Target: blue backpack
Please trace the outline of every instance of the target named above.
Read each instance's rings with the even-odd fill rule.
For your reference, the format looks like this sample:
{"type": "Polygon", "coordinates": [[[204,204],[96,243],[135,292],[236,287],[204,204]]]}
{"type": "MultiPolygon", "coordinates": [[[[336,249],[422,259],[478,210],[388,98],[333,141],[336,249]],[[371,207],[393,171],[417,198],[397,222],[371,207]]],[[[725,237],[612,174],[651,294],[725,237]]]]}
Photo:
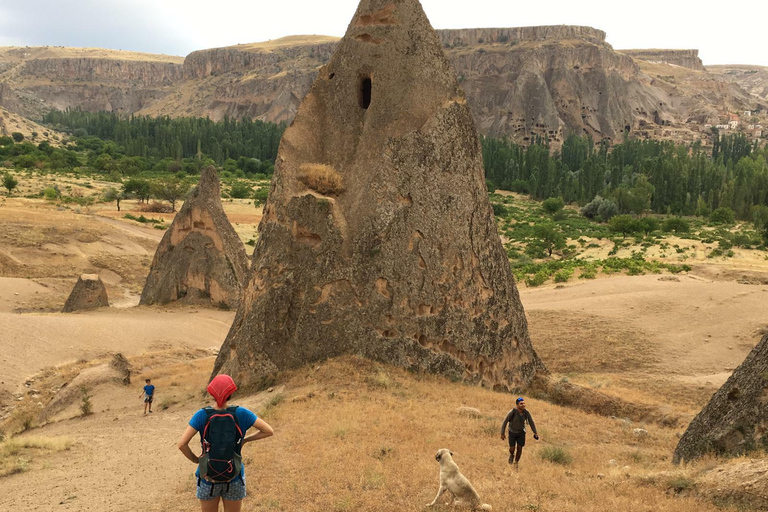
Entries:
{"type": "Polygon", "coordinates": [[[242,447],[243,433],[238,423],[236,413],[237,405],[223,410],[218,410],[208,406],[204,409],[207,415],[206,423],[201,435],[202,454],[199,458],[199,477],[214,484],[221,483],[228,483],[241,475],[242,469],[241,449],[242,447]]]}

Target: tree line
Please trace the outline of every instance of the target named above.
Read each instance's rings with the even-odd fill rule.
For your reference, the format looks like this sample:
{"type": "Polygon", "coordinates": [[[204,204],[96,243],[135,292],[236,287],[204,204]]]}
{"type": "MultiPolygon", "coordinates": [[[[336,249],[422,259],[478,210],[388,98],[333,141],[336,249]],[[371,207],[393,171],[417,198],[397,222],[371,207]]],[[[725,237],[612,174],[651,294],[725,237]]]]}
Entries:
{"type": "Polygon", "coordinates": [[[611,147],[604,142],[596,144],[588,137],[569,136],[558,151],[551,151],[546,143],[538,139],[526,148],[507,139],[482,138],[483,154],[487,179],[496,187],[530,194],[535,200],[561,196],[565,202],[586,205],[597,197],[609,199],[616,204],[619,212],[640,214],[646,211],[657,213],[683,215],[708,215],[719,208],[731,208],[738,219],[751,220],[754,206],[768,205],[768,149],[749,143],[744,135],[716,135],[712,154],[704,150],[699,141],[690,147],[667,141],[645,140],[629,140],[611,147]]]}
{"type": "Polygon", "coordinates": [[[220,123],[207,118],[185,117],[180,118],[139,116],[127,116],[106,112],[88,112],[70,109],[65,111],[53,110],[44,116],[43,122],[54,129],[71,134],[78,140],[89,136],[113,142],[122,149],[125,156],[161,159],[170,158],[178,161],[188,158],[200,158],[204,156],[221,167],[228,160],[237,160],[241,158],[254,159],[274,164],[280,140],[285,129],[285,124],[275,124],[246,118],[236,120],[225,117],[220,123]]]}

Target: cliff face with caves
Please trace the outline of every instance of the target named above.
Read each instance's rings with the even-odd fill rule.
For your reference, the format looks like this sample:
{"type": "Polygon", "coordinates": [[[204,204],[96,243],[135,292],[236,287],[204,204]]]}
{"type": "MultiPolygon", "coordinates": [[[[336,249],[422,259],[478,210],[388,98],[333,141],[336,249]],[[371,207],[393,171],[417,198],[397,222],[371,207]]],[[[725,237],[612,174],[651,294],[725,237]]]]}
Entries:
{"type": "MultiPolygon", "coordinates": [[[[685,129],[691,123],[715,122],[724,109],[743,110],[756,108],[759,98],[744,91],[739,84],[703,69],[696,50],[613,50],[602,30],[577,26],[548,26],[540,27],[491,28],[436,31],[440,41],[458,77],[479,130],[487,135],[508,135],[523,143],[541,135],[556,144],[570,133],[588,134],[597,140],[604,138],[615,139],[627,129],[648,137],[661,136],[674,127],[685,129]]],[[[291,122],[303,98],[339,43],[337,38],[321,36],[294,36],[267,42],[197,51],[184,58],[94,49],[44,48],[0,48],[0,106],[34,119],[51,108],[78,108],[154,115],[250,118],[276,122],[291,122]]]]}

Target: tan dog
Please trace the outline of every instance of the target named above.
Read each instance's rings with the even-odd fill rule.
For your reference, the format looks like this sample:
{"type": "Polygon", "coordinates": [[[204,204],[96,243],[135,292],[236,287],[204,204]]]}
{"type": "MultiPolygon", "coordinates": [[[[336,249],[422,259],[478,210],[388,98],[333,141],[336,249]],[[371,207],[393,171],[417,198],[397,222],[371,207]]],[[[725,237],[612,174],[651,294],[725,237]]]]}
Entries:
{"type": "Polygon", "coordinates": [[[432,507],[445,491],[449,491],[453,496],[452,504],[469,506],[474,510],[492,510],[491,505],[485,504],[481,504],[481,500],[478,494],[466,477],[460,472],[458,467],[452,458],[452,452],[447,449],[440,449],[434,458],[440,463],[439,481],[440,485],[437,495],[433,501],[426,506],[432,507]]]}

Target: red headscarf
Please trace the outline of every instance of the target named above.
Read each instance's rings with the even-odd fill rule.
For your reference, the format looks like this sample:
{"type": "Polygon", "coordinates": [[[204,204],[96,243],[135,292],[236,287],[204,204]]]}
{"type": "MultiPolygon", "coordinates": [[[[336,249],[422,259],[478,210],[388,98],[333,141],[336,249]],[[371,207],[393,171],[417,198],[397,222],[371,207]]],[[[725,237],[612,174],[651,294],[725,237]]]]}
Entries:
{"type": "Polygon", "coordinates": [[[224,374],[220,374],[213,379],[209,384],[207,388],[208,393],[215,399],[218,407],[221,408],[233,392],[237,390],[237,387],[233,379],[228,375],[224,374]]]}

